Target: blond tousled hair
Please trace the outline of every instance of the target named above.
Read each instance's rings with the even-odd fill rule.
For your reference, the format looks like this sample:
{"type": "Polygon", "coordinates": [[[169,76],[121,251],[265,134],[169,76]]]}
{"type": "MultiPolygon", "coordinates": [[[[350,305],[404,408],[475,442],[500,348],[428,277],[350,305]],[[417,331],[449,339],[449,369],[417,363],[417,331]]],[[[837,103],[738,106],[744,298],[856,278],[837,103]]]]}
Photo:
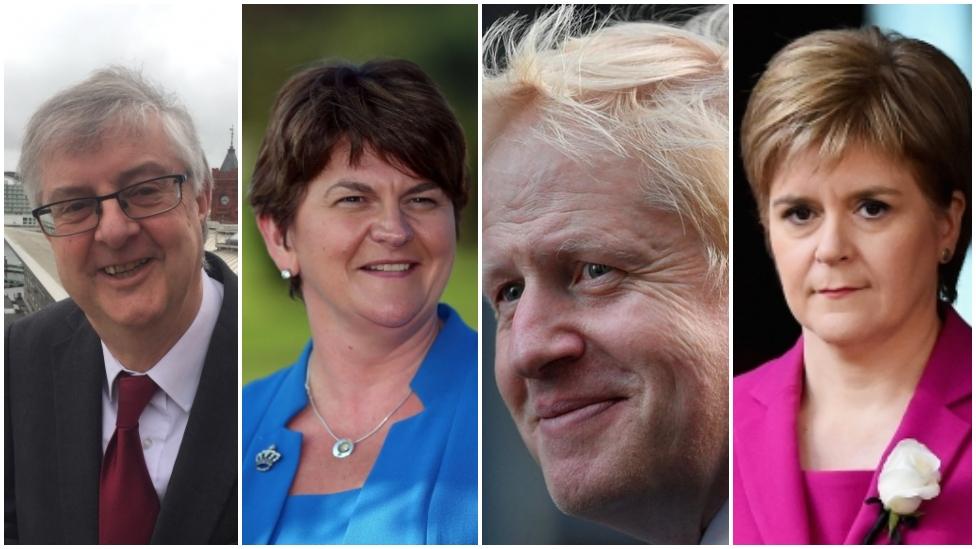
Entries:
{"type": "Polygon", "coordinates": [[[545,13],[527,26],[523,20],[512,16],[495,23],[485,36],[485,74],[483,88],[483,139],[486,150],[504,133],[507,122],[529,108],[542,119],[534,129],[569,157],[588,165],[612,157],[635,159],[641,167],[637,179],[652,206],[675,212],[702,238],[712,271],[723,280],[728,280],[728,9],[719,5],[678,26],[663,23],[614,21],[610,16],[584,26],[573,6],[564,6],[545,13]]]}

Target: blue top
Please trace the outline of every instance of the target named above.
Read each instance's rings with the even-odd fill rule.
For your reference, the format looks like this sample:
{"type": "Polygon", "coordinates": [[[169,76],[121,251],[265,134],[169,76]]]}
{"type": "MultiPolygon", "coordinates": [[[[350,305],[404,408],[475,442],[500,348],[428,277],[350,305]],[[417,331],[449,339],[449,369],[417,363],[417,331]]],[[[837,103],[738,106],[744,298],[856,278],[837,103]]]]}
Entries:
{"type": "Polygon", "coordinates": [[[360,489],[356,489],[337,493],[324,495],[294,495],[287,498],[276,528],[269,543],[282,545],[315,544],[325,545],[334,544],[342,544],[360,489]],[[321,520],[322,517],[329,517],[329,520],[321,520]]]}
{"type": "MultiPolygon", "coordinates": [[[[438,315],[444,324],[410,384],[425,407],[420,413],[392,424],[381,450],[351,510],[347,527],[340,543],[348,544],[477,544],[477,336],[448,305],[438,305],[438,315]]],[[[313,345],[309,343],[295,364],[244,387],[242,402],[242,535],[244,544],[269,544],[282,517],[286,516],[286,502],[301,453],[302,434],[287,429],[288,422],[308,404],[304,386],[308,359],[313,345]],[[256,459],[260,453],[263,459],[260,471],[256,459]]]]}

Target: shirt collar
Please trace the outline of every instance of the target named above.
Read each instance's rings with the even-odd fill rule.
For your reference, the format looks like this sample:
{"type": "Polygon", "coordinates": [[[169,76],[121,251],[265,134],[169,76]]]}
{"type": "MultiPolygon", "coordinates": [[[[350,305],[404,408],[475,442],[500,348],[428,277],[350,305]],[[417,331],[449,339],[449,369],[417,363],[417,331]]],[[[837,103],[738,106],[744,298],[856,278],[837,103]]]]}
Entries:
{"type": "MultiPolygon", "coordinates": [[[[201,305],[191,325],[176,343],[146,374],[158,385],[161,390],[185,412],[189,412],[198,386],[209,345],[209,341],[218,317],[223,296],[223,285],[202,272],[203,295],[201,305]]],[[[102,347],[106,378],[106,385],[104,389],[110,400],[114,400],[114,380],[120,373],[125,372],[135,375],[143,375],[124,367],[103,342],[102,347]]]]}

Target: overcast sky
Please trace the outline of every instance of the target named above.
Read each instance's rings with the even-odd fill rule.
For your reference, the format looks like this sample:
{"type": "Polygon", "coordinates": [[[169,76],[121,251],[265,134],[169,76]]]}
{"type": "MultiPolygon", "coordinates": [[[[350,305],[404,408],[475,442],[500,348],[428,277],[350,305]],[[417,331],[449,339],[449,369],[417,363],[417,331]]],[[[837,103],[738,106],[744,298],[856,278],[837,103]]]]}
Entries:
{"type": "Polygon", "coordinates": [[[144,74],[181,98],[194,119],[211,167],[219,167],[230,144],[230,127],[235,127],[235,147],[238,151],[238,77],[240,62],[240,5],[232,3],[222,6],[201,2],[194,6],[146,5],[74,5],[28,1],[6,2],[3,10],[4,70],[4,171],[16,169],[25,124],[39,105],[55,93],[86,78],[92,71],[110,64],[121,64],[142,69],[144,74]]]}

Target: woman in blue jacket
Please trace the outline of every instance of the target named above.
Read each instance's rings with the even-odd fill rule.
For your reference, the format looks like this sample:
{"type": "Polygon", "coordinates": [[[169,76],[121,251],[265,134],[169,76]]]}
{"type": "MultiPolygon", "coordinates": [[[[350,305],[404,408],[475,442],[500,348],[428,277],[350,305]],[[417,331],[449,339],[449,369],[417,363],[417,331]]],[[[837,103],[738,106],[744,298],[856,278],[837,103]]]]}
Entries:
{"type": "Polygon", "coordinates": [[[454,263],[459,213],[468,195],[465,144],[461,127],[432,81],[412,62],[391,59],[358,65],[324,64],[297,74],[280,90],[254,170],[250,199],[270,256],[306,306],[312,338],[293,365],[245,387],[243,395],[243,543],[477,544],[477,395],[476,336],[447,305],[437,305],[454,263]]]}

